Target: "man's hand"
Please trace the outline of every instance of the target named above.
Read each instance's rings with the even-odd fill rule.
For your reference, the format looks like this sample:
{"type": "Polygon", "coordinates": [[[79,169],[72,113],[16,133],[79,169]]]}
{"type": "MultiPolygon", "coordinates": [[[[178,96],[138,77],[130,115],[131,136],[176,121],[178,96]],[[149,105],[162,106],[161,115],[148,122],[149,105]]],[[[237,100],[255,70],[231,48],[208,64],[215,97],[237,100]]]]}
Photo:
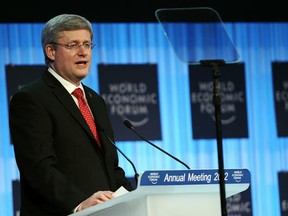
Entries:
{"type": "Polygon", "coordinates": [[[86,208],[99,204],[109,200],[113,198],[113,192],[111,191],[99,191],[95,193],[87,199],[82,202],[78,207],[76,210],[76,212],[80,211],[86,208]]]}

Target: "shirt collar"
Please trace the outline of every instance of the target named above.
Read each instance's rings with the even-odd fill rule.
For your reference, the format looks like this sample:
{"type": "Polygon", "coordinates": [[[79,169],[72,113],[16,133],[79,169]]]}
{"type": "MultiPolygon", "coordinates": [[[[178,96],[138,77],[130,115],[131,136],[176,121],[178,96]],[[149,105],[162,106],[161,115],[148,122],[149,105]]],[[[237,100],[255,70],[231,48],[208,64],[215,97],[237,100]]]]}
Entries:
{"type": "Polygon", "coordinates": [[[76,86],[70,82],[66,80],[57,73],[53,68],[49,67],[48,70],[63,86],[69,93],[70,94],[77,88],[81,88],[84,94],[84,89],[82,84],[81,82],[79,86],[76,86]]]}

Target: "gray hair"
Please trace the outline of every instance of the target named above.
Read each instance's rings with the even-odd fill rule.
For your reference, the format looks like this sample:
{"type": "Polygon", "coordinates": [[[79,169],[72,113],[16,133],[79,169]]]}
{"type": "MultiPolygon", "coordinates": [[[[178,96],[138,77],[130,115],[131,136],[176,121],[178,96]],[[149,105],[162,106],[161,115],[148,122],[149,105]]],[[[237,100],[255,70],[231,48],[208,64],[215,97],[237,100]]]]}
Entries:
{"type": "Polygon", "coordinates": [[[91,38],[91,42],[93,39],[93,32],[91,23],[85,18],[81,16],[73,14],[61,14],[49,20],[44,26],[42,30],[42,35],[41,40],[43,52],[44,52],[45,62],[47,65],[51,61],[47,56],[45,50],[45,46],[50,43],[57,42],[57,41],[61,36],[61,32],[66,31],[78,30],[82,29],[87,30],[90,32],[91,38]]]}

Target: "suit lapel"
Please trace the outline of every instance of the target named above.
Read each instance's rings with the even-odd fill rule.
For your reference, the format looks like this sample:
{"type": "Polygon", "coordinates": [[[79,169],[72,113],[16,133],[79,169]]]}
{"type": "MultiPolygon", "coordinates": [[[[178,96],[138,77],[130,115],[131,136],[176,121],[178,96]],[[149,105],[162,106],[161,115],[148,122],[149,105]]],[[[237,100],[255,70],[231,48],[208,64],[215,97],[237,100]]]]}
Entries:
{"type": "MultiPolygon", "coordinates": [[[[93,97],[94,93],[90,93],[90,89],[83,85],[87,100],[95,120],[94,119],[99,134],[102,146],[102,154],[103,158],[106,162],[106,165],[110,163],[111,161],[111,152],[113,148],[116,152],[117,151],[115,147],[113,146],[112,145],[106,136],[99,130],[100,128],[105,129],[105,122],[103,118],[103,111],[101,107],[97,102],[99,99],[93,97]]],[[[111,182],[111,176],[113,176],[113,170],[109,169],[107,169],[109,176],[111,182]]]]}
{"type": "Polygon", "coordinates": [[[47,73],[44,73],[43,78],[51,89],[54,94],[67,110],[75,119],[90,136],[96,141],[88,125],[82,115],[79,109],[75,103],[72,97],[61,84],[56,78],[47,71],[47,73]]]}

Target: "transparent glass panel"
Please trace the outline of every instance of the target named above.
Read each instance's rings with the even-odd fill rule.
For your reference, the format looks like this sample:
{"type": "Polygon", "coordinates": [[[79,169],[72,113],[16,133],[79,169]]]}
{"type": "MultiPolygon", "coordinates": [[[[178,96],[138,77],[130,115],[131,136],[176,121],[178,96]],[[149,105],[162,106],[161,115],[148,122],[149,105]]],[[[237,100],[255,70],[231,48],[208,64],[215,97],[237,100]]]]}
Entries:
{"type": "Polygon", "coordinates": [[[227,63],[234,63],[239,61],[239,55],[232,41],[229,36],[219,15],[214,9],[205,7],[199,8],[180,8],[158,9],[155,13],[157,19],[163,29],[164,33],[179,59],[184,62],[190,64],[200,64],[200,61],[207,60],[223,60],[227,63]]]}

